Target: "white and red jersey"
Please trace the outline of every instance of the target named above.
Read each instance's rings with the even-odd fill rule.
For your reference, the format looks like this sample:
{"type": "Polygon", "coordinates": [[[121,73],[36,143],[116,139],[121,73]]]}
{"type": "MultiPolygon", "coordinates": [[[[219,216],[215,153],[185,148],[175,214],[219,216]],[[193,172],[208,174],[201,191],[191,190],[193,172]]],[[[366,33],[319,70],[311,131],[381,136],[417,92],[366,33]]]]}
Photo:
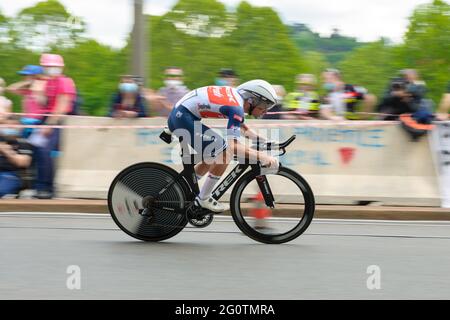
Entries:
{"type": "Polygon", "coordinates": [[[191,113],[200,119],[205,118],[221,118],[235,120],[242,124],[244,117],[244,109],[243,111],[244,100],[237,91],[237,90],[231,87],[223,86],[210,86],[199,88],[188,93],[176,103],[175,108],[181,105],[188,109],[191,113]]]}

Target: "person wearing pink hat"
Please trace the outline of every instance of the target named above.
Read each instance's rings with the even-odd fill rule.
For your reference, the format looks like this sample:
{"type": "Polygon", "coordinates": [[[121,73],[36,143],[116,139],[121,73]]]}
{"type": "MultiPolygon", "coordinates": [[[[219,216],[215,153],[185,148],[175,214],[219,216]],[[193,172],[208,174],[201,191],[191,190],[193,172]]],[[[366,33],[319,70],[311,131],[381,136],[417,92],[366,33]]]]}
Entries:
{"type": "MultiPolygon", "coordinates": [[[[47,102],[43,109],[43,113],[52,115],[44,119],[44,125],[56,125],[61,124],[62,116],[71,113],[77,94],[75,85],[73,80],[63,74],[65,65],[63,57],[59,55],[44,53],[40,59],[40,65],[43,67],[46,80],[45,94],[47,102]]],[[[35,151],[37,167],[37,177],[36,182],[37,198],[42,199],[48,199],[53,197],[54,193],[54,187],[55,165],[54,156],[59,149],[60,130],[44,127],[38,133],[41,137],[35,140],[41,142],[35,145],[35,151]]]]}

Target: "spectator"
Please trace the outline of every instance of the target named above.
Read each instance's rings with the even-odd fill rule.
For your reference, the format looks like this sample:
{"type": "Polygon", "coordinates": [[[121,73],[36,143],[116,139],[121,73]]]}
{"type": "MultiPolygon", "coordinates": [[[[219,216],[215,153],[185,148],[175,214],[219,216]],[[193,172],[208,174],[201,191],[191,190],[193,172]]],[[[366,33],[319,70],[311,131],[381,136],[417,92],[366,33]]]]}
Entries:
{"type": "Polygon", "coordinates": [[[415,112],[419,109],[420,105],[428,102],[425,100],[426,86],[424,81],[420,80],[419,75],[415,69],[407,69],[400,72],[400,76],[392,79],[388,87],[378,108],[378,112],[383,113],[388,115],[381,117],[385,120],[398,120],[400,114],[411,114],[415,112]]]}
{"type": "Polygon", "coordinates": [[[145,117],[147,116],[145,102],[144,104],[144,99],[140,92],[138,84],[135,81],[131,76],[123,76],[119,85],[119,91],[114,95],[110,110],[108,116],[116,118],[132,118],[145,117]]]}
{"type": "Polygon", "coordinates": [[[324,84],[324,88],[327,92],[326,96],[323,99],[323,104],[320,109],[321,117],[330,120],[350,119],[351,120],[368,118],[365,116],[361,116],[356,114],[358,110],[358,101],[363,103],[362,111],[368,113],[372,113],[376,103],[376,98],[374,95],[368,94],[364,88],[354,86],[350,84],[345,84],[342,78],[340,71],[336,69],[326,69],[322,74],[324,84]]]}
{"type": "MultiPolygon", "coordinates": [[[[23,81],[12,84],[6,88],[6,91],[23,96],[22,103],[22,111],[28,115],[21,118],[21,124],[26,125],[37,125],[41,124],[44,118],[43,116],[39,116],[36,114],[42,114],[47,103],[46,93],[45,95],[46,82],[43,78],[43,69],[41,66],[27,65],[21,71],[17,72],[24,77],[23,81]]],[[[32,129],[25,129],[23,132],[23,137],[27,139],[32,132],[32,129]]]]}
{"type": "Polygon", "coordinates": [[[0,122],[4,122],[8,117],[8,112],[9,114],[12,110],[12,102],[4,96],[5,88],[6,84],[4,80],[0,77],[0,122]]]}
{"type": "Polygon", "coordinates": [[[285,112],[284,103],[286,95],[286,91],[284,87],[281,85],[273,85],[273,87],[278,96],[279,100],[276,105],[272,108],[271,108],[269,113],[263,114],[265,115],[261,118],[264,119],[268,119],[275,120],[286,119],[286,115],[278,112],[285,112]]]}
{"type": "Polygon", "coordinates": [[[439,107],[438,112],[436,116],[438,120],[440,120],[444,121],[449,119],[450,103],[450,81],[448,84],[446,93],[444,94],[439,107]]]}
{"type": "Polygon", "coordinates": [[[236,87],[239,85],[239,81],[238,76],[233,69],[223,68],[219,71],[219,72],[218,76],[215,81],[216,86],[225,86],[236,87]]]}
{"type": "Polygon", "coordinates": [[[159,89],[156,93],[152,90],[148,89],[144,92],[146,100],[149,102],[152,107],[152,111],[154,115],[167,118],[177,101],[179,101],[183,96],[189,92],[189,89],[184,85],[183,78],[183,70],[178,67],[169,67],[164,71],[165,78],[164,82],[165,86],[159,89]]]}
{"type": "Polygon", "coordinates": [[[165,81],[164,79],[165,86],[161,88],[158,92],[158,94],[165,97],[170,106],[170,112],[173,107],[183,96],[189,92],[189,89],[184,85],[183,78],[184,74],[182,69],[177,67],[170,67],[165,70],[165,81]]]}
{"type": "MultiPolygon", "coordinates": [[[[40,60],[40,64],[43,68],[46,82],[45,87],[46,104],[43,108],[42,113],[50,116],[44,117],[43,124],[48,125],[57,125],[62,124],[62,116],[71,113],[76,99],[76,88],[73,80],[63,74],[65,64],[62,56],[53,54],[43,54],[40,60]]],[[[41,199],[48,199],[53,198],[54,194],[55,161],[54,157],[59,150],[60,130],[47,127],[43,128],[33,133],[29,139],[31,144],[33,145],[37,169],[36,190],[37,191],[36,198],[41,199]]]]}
{"type": "Polygon", "coordinates": [[[296,83],[297,87],[296,91],[289,93],[286,98],[286,105],[289,111],[295,111],[300,113],[296,115],[289,115],[290,118],[297,119],[303,119],[305,120],[317,118],[319,116],[320,104],[320,99],[319,95],[316,91],[317,85],[317,80],[315,76],[311,74],[299,74],[296,78],[296,83]]]}
{"type": "Polygon", "coordinates": [[[22,186],[22,182],[19,173],[20,170],[30,166],[32,158],[32,150],[30,145],[23,139],[19,139],[20,131],[16,129],[0,129],[0,198],[1,198],[7,195],[17,194],[20,190],[22,186]]]}

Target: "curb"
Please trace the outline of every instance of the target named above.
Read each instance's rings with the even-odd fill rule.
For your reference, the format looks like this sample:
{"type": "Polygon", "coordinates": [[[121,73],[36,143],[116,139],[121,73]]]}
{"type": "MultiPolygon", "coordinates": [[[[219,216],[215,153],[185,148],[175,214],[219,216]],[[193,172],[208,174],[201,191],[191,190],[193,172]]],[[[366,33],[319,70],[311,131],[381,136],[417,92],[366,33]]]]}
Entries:
{"type": "MultiPolygon", "coordinates": [[[[439,208],[435,207],[415,207],[355,206],[325,205],[316,205],[315,218],[340,219],[354,219],[387,220],[395,220],[416,221],[420,220],[439,221],[450,221],[450,209],[439,208]]],[[[109,213],[106,200],[90,200],[68,199],[36,200],[1,199],[0,202],[0,212],[41,212],[64,213],[96,213],[107,214],[109,213]]]]}

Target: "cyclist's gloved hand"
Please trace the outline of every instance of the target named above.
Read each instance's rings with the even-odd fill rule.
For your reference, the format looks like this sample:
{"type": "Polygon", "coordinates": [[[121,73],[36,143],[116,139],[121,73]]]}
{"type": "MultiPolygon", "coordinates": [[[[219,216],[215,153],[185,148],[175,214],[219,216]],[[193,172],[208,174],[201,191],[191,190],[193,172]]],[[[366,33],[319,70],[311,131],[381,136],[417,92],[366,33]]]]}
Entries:
{"type": "Polygon", "coordinates": [[[261,162],[261,175],[274,174],[278,173],[280,164],[278,159],[274,157],[270,157],[269,159],[266,159],[270,161],[261,162]]]}

